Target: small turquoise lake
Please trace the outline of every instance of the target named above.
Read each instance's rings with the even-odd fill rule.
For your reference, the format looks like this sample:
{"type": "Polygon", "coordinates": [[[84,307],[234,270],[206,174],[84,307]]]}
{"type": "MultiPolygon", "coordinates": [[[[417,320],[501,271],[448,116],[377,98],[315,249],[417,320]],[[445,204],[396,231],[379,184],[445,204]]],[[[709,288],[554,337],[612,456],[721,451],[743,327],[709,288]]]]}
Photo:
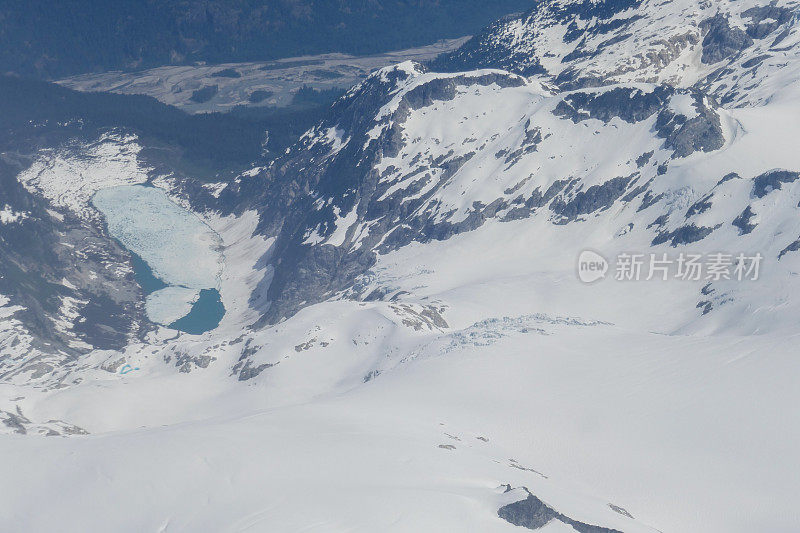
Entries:
{"type": "MultiPolygon", "coordinates": [[[[166,327],[191,334],[201,334],[214,329],[218,326],[225,314],[225,309],[222,303],[220,292],[216,289],[201,289],[198,298],[192,305],[190,313],[167,325],[166,327]]],[[[135,278],[142,288],[145,295],[149,295],[157,291],[168,287],[168,285],[154,275],[149,265],[139,256],[131,252],[135,278]]]]}
{"type": "Polygon", "coordinates": [[[200,291],[200,296],[193,305],[190,313],[169,325],[170,328],[192,334],[201,334],[216,328],[225,314],[225,309],[221,301],[221,296],[218,290],[214,289],[204,289],[200,291]]]}

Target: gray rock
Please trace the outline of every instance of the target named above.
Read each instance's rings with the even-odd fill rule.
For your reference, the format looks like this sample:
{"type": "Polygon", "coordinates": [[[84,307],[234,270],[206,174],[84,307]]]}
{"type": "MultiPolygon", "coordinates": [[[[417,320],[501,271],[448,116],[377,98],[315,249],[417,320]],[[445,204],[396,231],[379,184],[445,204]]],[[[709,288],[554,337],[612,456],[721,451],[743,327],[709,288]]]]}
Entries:
{"type": "Polygon", "coordinates": [[[754,182],[752,194],[757,198],[762,198],[772,191],[781,189],[783,183],[792,183],[800,177],[800,172],[795,172],[783,170],[773,170],[764,173],[754,178],[754,182]]]}
{"type": "Polygon", "coordinates": [[[742,14],[743,18],[749,18],[749,22],[746,27],[747,34],[754,39],[763,39],[773,32],[782,25],[786,24],[792,20],[793,13],[789,8],[772,5],[758,6],[746,10],[742,14]]]}
{"type": "Polygon", "coordinates": [[[797,240],[790,244],[779,253],[778,260],[782,259],[782,257],[788,253],[793,252],[800,250],[800,237],[797,240]]]}
{"type": "Polygon", "coordinates": [[[550,208],[554,213],[572,221],[580,215],[593,213],[610,207],[627,189],[634,176],[613,178],[604,184],[592,186],[584,191],[580,191],[569,201],[558,199],[554,200],[550,208]]]}
{"type": "Polygon", "coordinates": [[[652,92],[647,92],[631,87],[619,87],[598,93],[588,93],[580,92],[569,94],[556,106],[553,112],[556,116],[567,118],[576,123],[589,119],[596,119],[607,123],[613,118],[617,117],[629,123],[641,122],[662,110],[669,99],[675,92],[675,88],[665,85],[655,87],[652,92]]]}
{"type": "Polygon", "coordinates": [[[686,217],[687,219],[696,215],[702,214],[703,213],[712,207],[712,203],[710,200],[714,194],[710,194],[702,199],[696,202],[687,210],[686,217]]]}
{"type": "Polygon", "coordinates": [[[659,245],[671,240],[671,246],[675,247],[681,245],[690,244],[699,241],[703,239],[713,232],[717,228],[705,227],[700,227],[690,224],[679,228],[672,232],[665,232],[658,235],[652,240],[652,245],[659,245]]]}
{"type": "Polygon", "coordinates": [[[739,235],[745,235],[751,233],[756,226],[755,224],[751,224],[750,221],[755,215],[751,208],[751,206],[747,206],[743,212],[735,219],[732,221],[732,225],[739,229],[739,235]]]}
{"type": "Polygon", "coordinates": [[[753,39],[744,31],[738,28],[730,26],[728,19],[722,13],[701,22],[700,27],[705,33],[702,45],[703,50],[701,60],[704,64],[713,64],[732,57],[753,44],[753,39]]]}
{"type": "MultiPolygon", "coordinates": [[[[561,521],[580,533],[623,533],[617,530],[589,524],[575,520],[553,509],[523,487],[527,497],[523,500],[503,506],[498,511],[498,516],[511,524],[533,530],[540,529],[553,520],[561,521]]],[[[512,490],[509,485],[507,491],[512,490]]]]}
{"type": "Polygon", "coordinates": [[[721,148],[725,141],[719,116],[713,107],[706,105],[706,101],[713,103],[709,97],[704,97],[703,93],[694,89],[689,91],[694,101],[694,106],[698,115],[689,119],[684,115],[675,113],[667,107],[660,111],[655,127],[659,136],[665,139],[665,148],[673,149],[672,158],[678,158],[685,157],[697,151],[710,152],[721,148]]]}

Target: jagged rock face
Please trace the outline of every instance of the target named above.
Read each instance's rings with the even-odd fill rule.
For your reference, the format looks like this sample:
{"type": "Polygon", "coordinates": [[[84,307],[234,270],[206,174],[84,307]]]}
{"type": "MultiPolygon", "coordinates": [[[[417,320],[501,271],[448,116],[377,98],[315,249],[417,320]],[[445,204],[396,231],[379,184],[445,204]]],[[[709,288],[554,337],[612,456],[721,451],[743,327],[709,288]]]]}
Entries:
{"type": "MultiPolygon", "coordinates": [[[[386,178],[387,170],[377,169],[383,159],[396,157],[406,143],[402,125],[413,113],[439,103],[452,101],[465,89],[471,87],[522,87],[526,81],[517,76],[494,72],[430,78],[419,84],[423,69],[417,65],[406,64],[403,68],[385,70],[352,90],[332,108],[329,119],[316,127],[284,158],[276,162],[265,175],[251,182],[244,182],[221,197],[224,202],[228,194],[257,197],[243,205],[257,205],[262,215],[259,231],[278,237],[271,254],[276,258],[275,275],[267,290],[271,304],[266,320],[277,320],[297,311],[303,303],[318,301],[348,287],[375,262],[374,248],[380,245],[386,250],[407,244],[413,240],[425,241],[434,238],[442,238],[478,227],[480,216],[456,225],[432,222],[430,213],[414,214],[437,191],[435,186],[422,190],[434,178],[424,177],[427,167],[421,163],[412,171],[420,175],[425,184],[418,182],[413,188],[394,191],[386,178]],[[405,237],[398,234],[382,239],[402,222],[413,225],[405,237]],[[420,198],[409,204],[403,201],[409,193],[420,193],[420,198]],[[363,231],[356,231],[355,221],[360,221],[363,231]],[[350,225],[342,229],[342,221],[349,221],[350,225]]],[[[442,172],[437,181],[446,182],[470,156],[443,157],[427,162],[442,172]]]]}
{"type": "MultiPolygon", "coordinates": [[[[9,304],[23,307],[14,317],[26,325],[26,332],[33,335],[34,345],[47,351],[58,351],[75,356],[92,348],[120,349],[143,332],[146,321],[141,304],[141,291],[129,267],[129,255],[98,226],[86,224],[67,211],[54,211],[44,200],[25,189],[16,179],[26,162],[14,159],[8,162],[0,160],[0,208],[9,213],[0,224],[0,293],[9,299],[9,304]],[[78,316],[84,317],[79,321],[71,320],[78,316]]],[[[8,358],[0,362],[0,373],[6,365],[8,358]]]]}
{"type": "MultiPolygon", "coordinates": [[[[542,216],[559,226],[622,210],[651,218],[645,223],[632,220],[627,225],[645,230],[650,244],[676,247],[698,243],[726,227],[749,235],[757,213],[739,184],[767,170],[745,171],[746,180],[734,180],[725,166],[705,184],[676,185],[672,162],[700,156],[722,161],[717,154],[738,136],[738,124],[719,102],[740,99],[740,107],[780,95],[783,89],[763,81],[775,66],[761,52],[773,42],[796,43],[797,33],[787,34],[796,18],[792,5],[757,6],[752,2],[718,5],[683,2],[544,2],[529,14],[499,21],[456,52],[433,63],[434,70],[499,67],[533,77],[526,79],[499,71],[439,74],[410,63],[378,72],[338,101],[327,118],[261,175],[228,188],[219,201],[253,207],[261,212],[260,232],[277,238],[269,259],[275,266],[275,277],[259,289],[259,296],[272,302],[263,321],[275,322],[311,303],[345,293],[360,296],[357,280],[372,266],[377,256],[416,242],[444,239],[477,229],[489,221],[510,221],[542,216]],[[736,188],[736,213],[729,213],[711,199],[718,190],[736,188]],[[744,79],[743,69],[759,73],[744,101],[735,86],[744,79]],[[570,158],[575,149],[585,154],[582,163],[570,158]]],[[[780,189],[784,174],[756,179],[777,181],[769,190],[780,189]]],[[[793,65],[797,55],[793,43],[786,64],[793,65]]]]}
{"type": "MultiPolygon", "coordinates": [[[[499,68],[526,75],[543,74],[550,72],[543,62],[540,54],[553,55],[550,50],[540,52],[525,40],[529,37],[533,37],[535,32],[550,28],[559,28],[563,30],[563,44],[579,43],[624,28],[632,19],[618,16],[642,5],[641,0],[614,0],[601,2],[583,1],[549,1],[541,3],[529,13],[515,16],[499,21],[490,26],[458,50],[440,57],[431,64],[436,70],[449,71],[471,70],[477,68],[499,68]]],[[[593,54],[583,50],[576,49],[564,57],[565,62],[593,54]]],[[[612,42],[606,41],[601,46],[609,46],[612,42]]]]}
{"type": "Polygon", "coordinates": [[[629,88],[616,88],[596,94],[577,92],[569,94],[554,112],[562,116],[567,116],[575,123],[591,118],[607,123],[615,116],[629,123],[639,122],[657,113],[658,115],[655,126],[659,136],[665,139],[665,147],[674,149],[674,157],[686,157],[697,151],[709,152],[721,148],[724,143],[724,138],[719,117],[713,108],[718,106],[697,90],[680,92],[691,100],[690,104],[694,111],[694,116],[689,116],[685,113],[677,113],[669,107],[669,100],[678,93],[671,86],[658,86],[651,93],[629,88]]]}
{"type": "MultiPolygon", "coordinates": [[[[629,82],[662,82],[684,86],[705,81],[710,72],[737,79],[765,61],[769,69],[783,69],[775,56],[779,43],[786,44],[799,8],[791,2],[780,1],[769,4],[753,2],[700,2],[685,0],[662,2],[653,0],[606,2],[587,0],[548,0],[540,3],[529,13],[496,23],[458,50],[444,55],[432,63],[436,70],[449,71],[486,67],[496,67],[527,75],[541,74],[550,78],[564,90],[629,82]]],[[[720,100],[739,96],[752,102],[760,95],[744,95],[721,82],[714,84],[714,94],[720,100]]]]}
{"type": "MultiPolygon", "coordinates": [[[[452,75],[428,73],[420,66],[409,63],[380,71],[346,95],[331,111],[330,118],[306,134],[300,143],[262,175],[228,188],[219,198],[228,205],[243,201],[240,208],[257,208],[261,213],[260,231],[277,239],[270,256],[276,275],[261,289],[271,303],[264,322],[281,320],[308,304],[354,288],[354,282],[372,266],[376,257],[415,242],[441,240],[479,228],[489,220],[510,221],[542,214],[557,224],[568,224],[611,209],[617,201],[632,203],[638,196],[655,198],[647,184],[666,172],[671,160],[718,150],[724,145],[723,116],[715,102],[697,90],[675,89],[669,86],[623,87],[556,94],[551,87],[494,70],[452,75]],[[594,173],[570,157],[577,145],[586,150],[588,160],[601,161],[614,172],[594,173]],[[622,128],[641,142],[619,150],[614,141],[622,128]]],[[[659,226],[650,239],[663,238],[664,229],[659,226]]]]}
{"type": "Polygon", "coordinates": [[[759,5],[748,9],[743,12],[743,16],[747,19],[746,30],[748,36],[754,39],[764,39],[781,27],[782,30],[770,46],[777,46],[787,37],[791,30],[790,25],[793,17],[796,17],[796,11],[788,7],[780,6],[774,2],[767,5],[759,5]]]}
{"type": "MultiPolygon", "coordinates": [[[[623,533],[618,530],[590,524],[573,519],[557,511],[532,494],[527,488],[522,487],[521,491],[526,497],[522,500],[505,505],[499,509],[498,516],[513,525],[532,530],[537,530],[541,529],[553,521],[560,522],[569,526],[580,533],[623,533]]],[[[511,487],[507,486],[507,491],[512,491],[511,487]]]]}
{"type": "Polygon", "coordinates": [[[732,27],[727,16],[719,14],[701,22],[700,28],[705,34],[702,44],[702,62],[708,64],[718,63],[735,55],[753,45],[753,39],[741,28],[732,27]]]}
{"type": "MultiPolygon", "coordinates": [[[[708,156],[712,160],[738,135],[737,124],[724,107],[752,105],[782,95],[783,88],[763,81],[796,65],[796,6],[785,1],[765,6],[751,1],[718,5],[713,3],[632,1],[574,1],[545,1],[528,14],[500,20],[455,53],[444,56],[432,66],[440,70],[500,67],[529,77],[492,69],[440,75],[412,62],[379,71],[336,102],[325,119],[265,170],[241,177],[217,194],[187,180],[182,185],[186,200],[197,209],[235,215],[251,209],[260,212],[259,234],[276,239],[263,262],[273,270],[252,295],[250,305],[264,314],[261,324],[284,319],[306,306],[342,294],[362,298],[359,279],[374,265],[376,257],[416,242],[447,239],[492,223],[540,217],[561,226],[624,210],[650,220],[627,220],[625,225],[646,232],[646,242],[675,247],[699,242],[727,227],[749,236],[758,226],[758,206],[742,196],[737,184],[758,175],[752,191],[756,198],[791,184],[792,168],[769,174],[767,167],[743,172],[744,180],[719,179],[736,169],[726,168],[703,184],[673,185],[682,159],[708,156]],[[736,213],[719,214],[713,191],[736,187],[736,213]],[[572,156],[578,150],[584,155],[580,162],[572,156]],[[708,196],[707,205],[691,205],[708,196]]],[[[128,275],[112,297],[92,285],[82,297],[81,310],[92,320],[71,329],[95,346],[116,347],[139,326],[141,298],[128,275]]],[[[99,246],[109,255],[95,260],[128,263],[124,253],[112,243],[99,246]]],[[[77,237],[107,239],[81,224],[72,229],[77,237]]]]}

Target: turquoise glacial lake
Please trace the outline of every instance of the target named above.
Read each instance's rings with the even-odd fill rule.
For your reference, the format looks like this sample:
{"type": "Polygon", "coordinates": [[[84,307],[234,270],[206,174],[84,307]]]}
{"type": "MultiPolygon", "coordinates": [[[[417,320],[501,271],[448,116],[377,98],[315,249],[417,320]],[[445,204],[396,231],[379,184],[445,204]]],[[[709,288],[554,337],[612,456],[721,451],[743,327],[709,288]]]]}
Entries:
{"type": "Polygon", "coordinates": [[[192,334],[200,334],[215,329],[225,315],[225,309],[218,289],[223,262],[220,237],[196,215],[172,201],[164,191],[153,186],[136,185],[108,188],[97,192],[92,200],[93,205],[105,216],[109,233],[131,253],[135,278],[145,294],[147,313],[150,320],[173,329],[192,334]]]}

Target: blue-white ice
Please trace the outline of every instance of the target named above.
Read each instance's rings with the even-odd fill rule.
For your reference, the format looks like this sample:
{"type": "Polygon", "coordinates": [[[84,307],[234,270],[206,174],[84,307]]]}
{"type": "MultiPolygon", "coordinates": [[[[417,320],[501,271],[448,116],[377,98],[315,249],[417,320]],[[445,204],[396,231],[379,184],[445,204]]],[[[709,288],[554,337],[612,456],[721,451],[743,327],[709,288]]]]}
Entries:
{"type": "Polygon", "coordinates": [[[105,216],[110,234],[147,263],[154,275],[170,287],[154,293],[147,300],[147,314],[155,323],[168,324],[186,314],[175,316],[184,310],[188,312],[200,289],[218,289],[223,263],[220,237],[198,217],[175,203],[159,188],[138,185],[107,188],[99,191],[94,195],[92,203],[105,216]]]}
{"type": "Polygon", "coordinates": [[[199,289],[217,287],[222,267],[222,256],[219,250],[220,240],[217,234],[195,215],[171,201],[163,190],[153,187],[135,185],[108,188],[97,192],[93,198],[93,204],[105,215],[110,234],[117,239],[128,249],[140,256],[150,267],[155,275],[167,284],[199,289]]]}
{"type": "Polygon", "coordinates": [[[192,309],[193,304],[197,301],[200,293],[199,289],[195,289],[180,287],[166,287],[148,295],[146,299],[146,311],[150,320],[157,323],[168,325],[187,315],[192,309]]]}

